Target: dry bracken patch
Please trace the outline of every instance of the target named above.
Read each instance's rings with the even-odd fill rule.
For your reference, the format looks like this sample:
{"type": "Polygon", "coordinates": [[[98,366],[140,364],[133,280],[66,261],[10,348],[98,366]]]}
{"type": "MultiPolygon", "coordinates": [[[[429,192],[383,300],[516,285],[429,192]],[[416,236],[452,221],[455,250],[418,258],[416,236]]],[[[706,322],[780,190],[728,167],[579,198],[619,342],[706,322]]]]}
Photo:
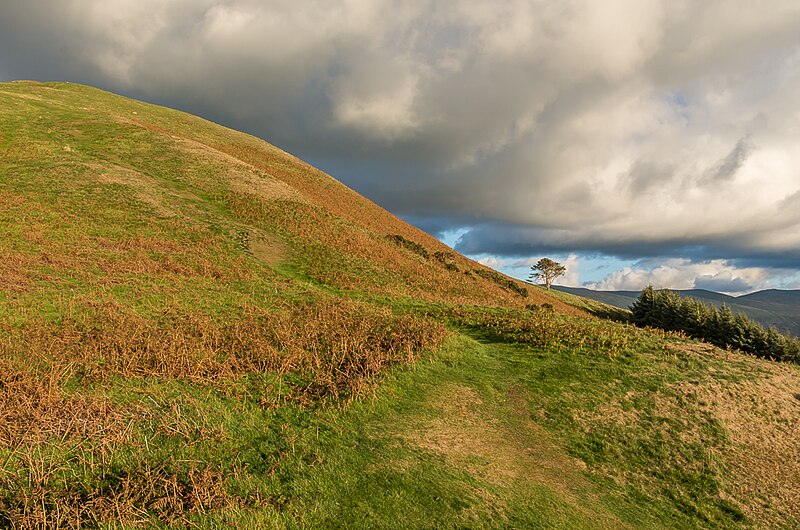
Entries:
{"type": "Polygon", "coordinates": [[[18,253],[6,252],[0,249],[0,292],[4,291],[11,292],[21,292],[29,289],[31,285],[31,279],[29,275],[25,273],[33,260],[18,253]]]}
{"type": "Polygon", "coordinates": [[[67,440],[77,438],[95,437],[109,440],[119,433],[123,425],[123,414],[107,400],[99,397],[80,395],[67,395],[62,388],[63,381],[69,377],[72,367],[68,365],[53,368],[46,374],[42,375],[14,367],[0,358],[0,447],[10,447],[22,444],[36,444],[51,439],[67,440]]]}
{"type": "MultiPolygon", "coordinates": [[[[57,324],[33,317],[21,327],[0,324],[0,335],[5,339],[3,354],[6,358],[28,358],[33,365],[56,366],[69,365],[87,381],[103,381],[112,376],[133,377],[157,376],[209,383],[237,377],[250,371],[270,371],[280,375],[290,372],[300,373],[306,383],[299,388],[307,398],[357,393],[371,386],[375,377],[394,364],[414,362],[422,352],[437,349],[449,332],[441,323],[413,315],[397,315],[387,308],[335,298],[320,298],[276,307],[268,310],[247,305],[226,321],[200,313],[169,306],[155,319],[140,316],[111,299],[89,299],[70,307],[70,312],[57,324]]],[[[62,383],[57,380],[52,383],[56,387],[62,383]]]]}
{"type": "Polygon", "coordinates": [[[393,365],[414,362],[424,351],[436,349],[449,333],[442,325],[418,316],[395,314],[387,308],[335,298],[319,298],[282,304],[269,310],[247,306],[229,320],[212,318],[199,312],[170,307],[155,319],[145,318],[108,299],[84,300],[55,322],[32,317],[20,326],[0,321],[0,526],[79,528],[109,522],[139,524],[153,519],[183,527],[193,514],[245,505],[260,504],[266,501],[227,492],[222,470],[206,462],[173,461],[168,458],[119,461],[130,452],[150,450],[146,434],[155,424],[155,435],[194,443],[198,440],[226,443],[230,436],[218,425],[187,422],[177,404],[164,402],[156,412],[138,404],[115,405],[101,394],[115,378],[177,379],[223,391],[240,377],[257,372],[271,372],[278,376],[292,374],[284,383],[290,386],[288,396],[301,404],[351,398],[372,390],[379,376],[393,365]]]}

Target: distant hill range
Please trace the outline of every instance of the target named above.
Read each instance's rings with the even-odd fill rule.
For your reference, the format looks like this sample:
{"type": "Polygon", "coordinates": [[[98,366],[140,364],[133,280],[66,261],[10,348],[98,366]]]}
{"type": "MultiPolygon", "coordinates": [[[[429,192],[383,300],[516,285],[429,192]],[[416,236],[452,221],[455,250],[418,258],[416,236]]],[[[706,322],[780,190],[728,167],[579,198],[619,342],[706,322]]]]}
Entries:
{"type": "MultiPolygon", "coordinates": [[[[724,304],[736,312],[742,312],[763,325],[773,326],[781,331],[790,333],[796,336],[800,336],[800,290],[785,290],[769,289],[735,297],[711,291],[699,289],[677,290],[681,295],[691,297],[711,305],[718,307],[724,304]]],[[[627,309],[638,297],[641,291],[598,291],[582,288],[559,286],[554,285],[553,289],[598,301],[620,308],[627,309]]]]}

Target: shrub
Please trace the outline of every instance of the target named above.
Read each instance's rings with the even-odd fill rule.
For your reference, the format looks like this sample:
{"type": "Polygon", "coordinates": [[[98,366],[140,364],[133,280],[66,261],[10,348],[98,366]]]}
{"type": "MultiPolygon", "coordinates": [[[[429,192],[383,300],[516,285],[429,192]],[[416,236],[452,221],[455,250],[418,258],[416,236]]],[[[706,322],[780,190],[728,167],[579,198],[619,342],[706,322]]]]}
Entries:
{"type": "Polygon", "coordinates": [[[456,258],[448,252],[438,251],[434,253],[433,258],[440,263],[447,269],[456,272],[460,271],[454,260],[456,258]]]}
{"type": "Polygon", "coordinates": [[[387,236],[387,239],[392,242],[399,246],[407,249],[419,255],[425,259],[429,259],[429,254],[427,250],[420,244],[410,240],[400,235],[395,234],[387,236]]]}
{"type": "Polygon", "coordinates": [[[638,338],[634,328],[626,325],[595,319],[565,315],[547,309],[548,304],[542,304],[542,311],[523,310],[490,309],[464,306],[445,309],[441,316],[458,326],[462,326],[492,336],[493,340],[524,344],[534,348],[601,353],[612,358],[624,352],[638,338]]]}
{"type": "Polygon", "coordinates": [[[528,292],[526,288],[518,284],[512,280],[495,271],[486,269],[476,269],[472,272],[485,279],[491,281],[499,285],[505,289],[513,292],[523,298],[528,298],[528,292]]]}
{"type": "Polygon", "coordinates": [[[742,313],[734,314],[730,308],[724,305],[720,308],[712,307],[694,299],[682,297],[679,293],[668,290],[655,290],[650,286],[643,290],[631,307],[633,322],[640,326],[654,327],[670,331],[682,331],[695,338],[705,340],[720,347],[733,348],[762,357],[785,361],[800,362],[800,340],[780,333],[773,328],[765,328],[742,313]]]}

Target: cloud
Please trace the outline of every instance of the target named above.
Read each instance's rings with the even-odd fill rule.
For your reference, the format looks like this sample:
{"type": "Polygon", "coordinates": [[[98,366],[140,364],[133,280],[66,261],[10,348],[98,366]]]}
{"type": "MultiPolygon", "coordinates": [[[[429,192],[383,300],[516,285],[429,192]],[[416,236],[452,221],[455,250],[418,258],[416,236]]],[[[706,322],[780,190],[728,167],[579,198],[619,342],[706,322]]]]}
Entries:
{"type": "Polygon", "coordinates": [[[731,152],[722,159],[716,167],[713,167],[707,176],[700,181],[704,184],[713,184],[720,185],[733,180],[736,174],[746,161],[751,147],[746,137],[739,140],[731,152]]]}
{"type": "Polygon", "coordinates": [[[632,266],[613,272],[600,281],[585,283],[585,287],[598,290],[640,290],[649,285],[659,288],[682,289],[703,289],[731,294],[739,294],[755,290],[755,286],[770,287],[782,286],[782,280],[792,277],[792,271],[778,271],[755,267],[738,267],[725,260],[715,260],[704,262],[694,262],[684,259],[671,259],[666,261],[656,260],[643,260],[632,266]]]}
{"type": "Polygon", "coordinates": [[[492,256],[486,256],[476,259],[477,262],[488,267],[496,269],[508,266],[509,265],[508,261],[492,256]]]}
{"type": "Polygon", "coordinates": [[[679,257],[719,265],[719,258],[775,267],[800,266],[800,149],[800,6],[794,0],[774,0],[767,9],[755,3],[708,1],[477,0],[446,4],[420,0],[315,0],[300,3],[283,0],[107,0],[6,2],[0,9],[0,74],[8,78],[62,79],[92,84],[190,111],[256,134],[316,164],[394,212],[443,232],[472,227],[460,240],[459,251],[524,257],[549,252],[601,252],[609,255],[679,257]]]}
{"type": "Polygon", "coordinates": [[[727,293],[743,293],[753,291],[753,285],[740,277],[733,277],[728,274],[715,273],[717,274],[700,275],[696,277],[694,283],[694,288],[727,293]]]}

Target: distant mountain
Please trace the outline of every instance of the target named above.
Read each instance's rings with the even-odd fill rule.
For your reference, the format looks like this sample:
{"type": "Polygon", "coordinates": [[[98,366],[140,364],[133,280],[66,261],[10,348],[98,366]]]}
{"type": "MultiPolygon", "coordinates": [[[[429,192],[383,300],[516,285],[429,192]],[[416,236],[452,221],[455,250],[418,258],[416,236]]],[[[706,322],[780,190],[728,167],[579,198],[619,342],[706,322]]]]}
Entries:
{"type": "Polygon", "coordinates": [[[800,290],[787,290],[769,289],[752,293],[738,297],[741,300],[747,300],[753,302],[762,302],[786,305],[798,307],[800,311],[800,290]]]}
{"type": "MultiPolygon", "coordinates": [[[[699,289],[677,290],[681,295],[691,297],[713,306],[718,307],[724,304],[736,312],[741,312],[765,326],[773,326],[782,331],[790,333],[796,336],[800,336],[800,290],[785,290],[769,289],[735,297],[711,291],[699,289]]],[[[579,288],[560,286],[553,286],[554,289],[601,302],[620,308],[627,309],[639,296],[640,291],[597,291],[584,288],[579,288]]]]}

